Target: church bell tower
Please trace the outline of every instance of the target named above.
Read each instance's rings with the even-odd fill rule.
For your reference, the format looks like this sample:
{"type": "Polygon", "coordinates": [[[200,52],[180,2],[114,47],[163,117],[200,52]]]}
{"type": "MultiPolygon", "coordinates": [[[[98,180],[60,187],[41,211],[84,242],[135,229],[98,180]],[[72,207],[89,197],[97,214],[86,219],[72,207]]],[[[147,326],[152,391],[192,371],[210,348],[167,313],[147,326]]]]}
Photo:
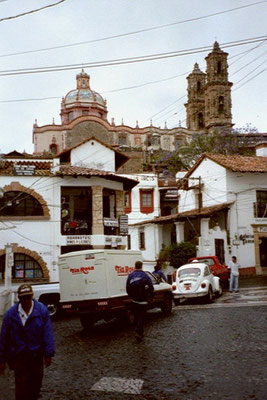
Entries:
{"type": "Polygon", "coordinates": [[[228,53],[222,51],[219,46],[217,40],[214,44],[212,52],[206,57],[206,79],[207,79],[204,93],[205,103],[205,128],[210,132],[211,132],[222,127],[232,127],[231,101],[231,91],[232,83],[228,81],[228,68],[227,59],[228,53]]]}
{"type": "Polygon", "coordinates": [[[188,101],[185,105],[186,109],[187,121],[187,128],[191,130],[202,130],[206,127],[204,125],[205,107],[204,92],[206,80],[206,75],[199,68],[198,64],[195,63],[193,71],[189,74],[187,78],[188,84],[187,93],[188,91],[188,101]]]}

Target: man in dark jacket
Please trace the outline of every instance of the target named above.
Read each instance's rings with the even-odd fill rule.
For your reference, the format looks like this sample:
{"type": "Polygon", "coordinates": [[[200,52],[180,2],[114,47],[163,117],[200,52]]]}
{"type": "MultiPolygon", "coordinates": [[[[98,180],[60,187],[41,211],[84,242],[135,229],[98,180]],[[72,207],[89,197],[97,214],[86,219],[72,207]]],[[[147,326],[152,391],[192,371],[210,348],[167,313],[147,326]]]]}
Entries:
{"type": "Polygon", "coordinates": [[[142,270],[143,263],[140,261],[135,262],[135,270],[128,276],[126,286],[127,295],[128,294],[132,301],[132,308],[134,316],[134,321],[136,328],[136,334],[135,336],[138,343],[142,341],[144,333],[144,324],[147,307],[149,302],[153,298],[154,289],[152,281],[148,275],[142,270]]]}
{"type": "Polygon", "coordinates": [[[33,293],[32,286],[28,284],[22,284],[18,289],[18,293],[19,303],[12,306],[5,314],[2,325],[0,337],[0,373],[4,372],[6,361],[15,374],[15,384],[16,400],[38,400],[42,383],[44,366],[47,367],[51,364],[51,358],[54,354],[54,340],[52,326],[47,307],[33,298],[33,293]]]}

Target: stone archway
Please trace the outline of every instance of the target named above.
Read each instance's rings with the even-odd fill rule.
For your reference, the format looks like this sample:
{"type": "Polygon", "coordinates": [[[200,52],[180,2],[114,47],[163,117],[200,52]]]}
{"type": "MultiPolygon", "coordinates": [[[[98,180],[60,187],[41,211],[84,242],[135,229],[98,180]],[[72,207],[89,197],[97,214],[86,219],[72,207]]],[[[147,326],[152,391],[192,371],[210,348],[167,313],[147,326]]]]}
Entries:
{"type": "Polygon", "coordinates": [[[36,199],[40,204],[42,206],[43,212],[43,217],[48,218],[50,218],[50,212],[47,203],[43,198],[42,196],[32,189],[30,189],[22,185],[18,182],[12,182],[8,185],[4,186],[4,188],[3,188],[5,192],[12,191],[17,191],[26,193],[30,195],[36,199]]]}
{"type": "MultiPolygon", "coordinates": [[[[43,274],[43,278],[45,278],[49,280],[49,270],[46,263],[40,255],[36,252],[31,250],[24,247],[19,246],[16,244],[12,244],[12,252],[15,253],[25,254],[25,255],[29,256],[35,260],[40,266],[42,270],[43,274]]],[[[0,252],[0,256],[4,255],[5,253],[5,249],[1,249],[0,252]]]]}

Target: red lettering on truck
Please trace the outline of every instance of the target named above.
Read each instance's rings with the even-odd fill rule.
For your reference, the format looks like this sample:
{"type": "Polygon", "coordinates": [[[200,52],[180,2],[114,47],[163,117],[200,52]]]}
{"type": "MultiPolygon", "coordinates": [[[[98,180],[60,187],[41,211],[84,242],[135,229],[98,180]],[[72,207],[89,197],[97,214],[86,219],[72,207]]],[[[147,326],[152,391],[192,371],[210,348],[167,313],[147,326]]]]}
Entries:
{"type": "Polygon", "coordinates": [[[134,269],[134,267],[125,266],[121,266],[115,265],[115,269],[119,277],[120,276],[126,276],[130,274],[134,269]]]}
{"type": "Polygon", "coordinates": [[[88,267],[72,268],[70,268],[70,272],[73,274],[81,274],[79,273],[88,274],[90,270],[91,271],[95,269],[94,266],[88,266],[88,267]]]}

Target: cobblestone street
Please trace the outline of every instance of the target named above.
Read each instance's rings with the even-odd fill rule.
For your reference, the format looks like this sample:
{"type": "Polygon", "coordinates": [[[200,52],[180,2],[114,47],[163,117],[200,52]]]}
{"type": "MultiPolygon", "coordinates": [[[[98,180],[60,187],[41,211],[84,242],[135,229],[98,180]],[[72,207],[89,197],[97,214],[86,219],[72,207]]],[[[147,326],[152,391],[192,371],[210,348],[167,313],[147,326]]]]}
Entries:
{"type": "MultiPolygon", "coordinates": [[[[216,308],[216,302],[207,308],[196,305],[175,307],[172,316],[164,318],[160,311],[148,312],[145,340],[140,344],[135,343],[132,327],[120,327],[116,321],[108,323],[98,323],[90,333],[83,332],[78,317],[64,317],[53,322],[56,340],[56,356],[50,368],[46,370],[42,392],[42,400],[122,399],[173,400],[195,400],[218,399],[245,400],[249,399],[258,400],[265,400],[267,383],[266,370],[267,339],[266,334],[267,318],[266,305],[258,305],[237,307],[234,303],[216,308]]],[[[14,398],[14,383],[12,374],[7,369],[4,376],[0,376],[0,387],[1,399],[9,400],[14,398]]]]}

